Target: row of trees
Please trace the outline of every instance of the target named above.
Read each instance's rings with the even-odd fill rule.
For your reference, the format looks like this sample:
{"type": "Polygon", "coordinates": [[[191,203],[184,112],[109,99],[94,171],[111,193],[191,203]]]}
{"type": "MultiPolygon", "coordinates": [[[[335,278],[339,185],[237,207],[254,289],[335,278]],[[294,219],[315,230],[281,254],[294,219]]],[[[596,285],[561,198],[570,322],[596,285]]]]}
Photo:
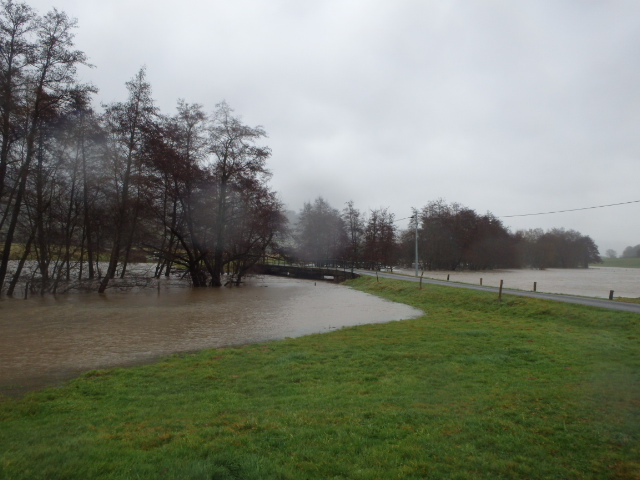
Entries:
{"type": "Polygon", "coordinates": [[[528,266],[534,268],[588,268],[589,264],[598,263],[602,261],[597,247],[591,238],[573,230],[559,229],[555,228],[545,232],[540,229],[536,229],[516,232],[515,237],[519,248],[521,266],[528,266]]]}
{"type": "Polygon", "coordinates": [[[338,262],[348,262],[352,265],[367,268],[379,268],[386,265],[393,265],[396,260],[396,244],[398,231],[393,214],[385,208],[370,211],[368,215],[364,214],[354,206],[354,202],[348,202],[342,212],[330,206],[327,201],[320,197],[313,202],[307,202],[301,210],[293,232],[293,243],[287,254],[305,262],[311,262],[319,265],[338,262]]]}
{"type": "MultiPolygon", "coordinates": [[[[515,250],[515,241],[501,222],[490,214],[480,216],[474,211],[456,203],[448,204],[440,199],[429,203],[414,215],[413,222],[418,222],[418,246],[423,269],[445,269],[449,270],[470,269],[474,270],[511,267],[517,263],[517,254],[515,250]]],[[[411,243],[410,239],[404,236],[405,245],[411,243]]]]}
{"type": "Polygon", "coordinates": [[[77,23],[56,9],[42,17],[25,3],[5,1],[0,4],[0,291],[12,294],[19,279],[28,274],[33,286],[43,293],[87,281],[102,293],[114,278],[124,277],[130,262],[154,255],[158,260],[155,276],[167,275],[173,265],[181,264],[195,286],[221,286],[223,273],[227,273],[237,283],[273,241],[286,222],[280,202],[267,183],[271,175],[265,165],[272,152],[261,143],[266,134],[262,128],[246,126],[226,103],[222,103],[208,116],[201,105],[180,101],[174,115],[162,115],[156,107],[143,68],[127,83],[128,99],[105,106],[102,112],[93,111],[90,104],[96,89],[77,80],[77,68],[88,63],[84,53],[74,49],[73,33],[77,23]],[[9,262],[18,253],[19,261],[9,262]]]}
{"type": "Polygon", "coordinates": [[[320,197],[312,203],[306,203],[300,214],[295,231],[295,254],[300,260],[318,263],[337,260],[345,264],[369,268],[378,268],[396,265],[415,266],[416,228],[418,236],[419,269],[428,270],[453,270],[468,269],[477,270],[501,268],[587,268],[589,264],[600,261],[598,250],[591,238],[573,230],[553,229],[545,232],[540,229],[512,233],[492,214],[479,215],[473,210],[456,203],[448,204],[442,200],[433,201],[413,214],[409,230],[398,231],[393,214],[382,208],[363,214],[349,201],[341,213],[320,197]]]}

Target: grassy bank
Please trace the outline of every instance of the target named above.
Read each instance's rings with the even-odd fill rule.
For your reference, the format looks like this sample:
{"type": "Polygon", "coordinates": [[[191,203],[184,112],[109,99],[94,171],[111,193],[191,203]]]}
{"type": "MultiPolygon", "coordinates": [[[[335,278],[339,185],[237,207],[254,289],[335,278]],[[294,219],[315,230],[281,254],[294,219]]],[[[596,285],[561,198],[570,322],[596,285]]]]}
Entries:
{"type": "Polygon", "coordinates": [[[421,308],[427,313],[419,319],[351,328],[321,335],[173,357],[151,366],[90,372],[61,389],[49,389],[18,400],[4,399],[0,404],[0,479],[166,478],[171,479],[348,479],[488,478],[637,479],[640,475],[640,315],[509,296],[500,304],[493,294],[433,286],[418,287],[410,282],[361,278],[351,283],[354,287],[421,308]]]}

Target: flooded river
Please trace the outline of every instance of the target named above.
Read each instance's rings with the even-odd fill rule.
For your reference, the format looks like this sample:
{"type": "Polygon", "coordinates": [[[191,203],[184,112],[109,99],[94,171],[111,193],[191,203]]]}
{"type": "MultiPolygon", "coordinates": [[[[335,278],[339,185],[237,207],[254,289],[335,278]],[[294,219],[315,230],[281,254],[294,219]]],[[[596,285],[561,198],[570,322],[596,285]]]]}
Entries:
{"type": "Polygon", "coordinates": [[[31,389],[54,384],[88,370],[112,366],[142,364],[173,353],[223,346],[244,344],[329,331],[337,328],[367,323],[378,323],[417,317],[423,313],[408,306],[386,301],[347,287],[327,283],[270,277],[265,277],[240,288],[196,289],[175,287],[144,290],[136,293],[76,294],[30,298],[26,300],[0,299],[0,394],[18,394],[31,389]]]}
{"type": "MultiPolygon", "coordinates": [[[[535,281],[537,292],[584,296],[599,298],[608,298],[611,289],[616,297],[640,298],[640,268],[596,267],[585,269],[557,269],[535,270],[531,269],[511,270],[502,270],[475,272],[463,271],[424,271],[424,277],[443,280],[479,285],[481,279],[484,286],[499,287],[500,280],[504,280],[504,288],[528,291],[533,291],[533,285],[535,281]]],[[[412,270],[402,270],[398,271],[412,276],[416,273],[412,270]]]]}
{"type": "MultiPolygon", "coordinates": [[[[242,288],[198,289],[170,286],[130,293],[111,292],[103,296],[95,294],[73,294],[58,296],[33,297],[26,300],[0,298],[0,394],[18,394],[31,389],[58,383],[90,369],[146,363],[173,353],[216,347],[251,343],[328,331],[345,326],[412,318],[422,313],[407,306],[393,303],[341,286],[327,283],[271,277],[256,278],[242,288]]],[[[606,298],[613,289],[616,296],[640,298],[640,269],[594,267],[589,269],[507,270],[484,272],[425,272],[425,277],[467,283],[497,286],[502,279],[506,288],[532,291],[535,281],[539,292],[567,294],[606,298]]]]}

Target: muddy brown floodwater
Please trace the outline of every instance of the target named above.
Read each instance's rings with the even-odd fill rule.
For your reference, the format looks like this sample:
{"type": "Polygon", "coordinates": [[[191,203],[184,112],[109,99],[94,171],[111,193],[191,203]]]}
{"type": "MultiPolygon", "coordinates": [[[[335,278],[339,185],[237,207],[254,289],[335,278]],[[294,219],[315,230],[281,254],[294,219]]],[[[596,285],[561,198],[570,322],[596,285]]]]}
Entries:
{"type": "MultiPolygon", "coordinates": [[[[483,286],[499,287],[500,280],[504,280],[504,288],[532,291],[534,281],[538,292],[585,296],[600,298],[607,298],[612,289],[616,297],[640,298],[640,268],[592,267],[587,269],[556,269],[536,270],[530,269],[482,271],[473,272],[469,271],[424,271],[424,277],[440,280],[447,280],[478,285],[481,277],[483,286]]],[[[399,270],[393,270],[410,275],[414,275],[414,270],[399,270]]]]}
{"type": "Polygon", "coordinates": [[[328,331],[346,326],[414,318],[422,314],[419,310],[356,291],[348,287],[320,282],[264,277],[239,288],[199,289],[172,287],[125,293],[92,294],[35,297],[24,300],[0,298],[0,394],[17,395],[29,390],[59,383],[91,369],[147,363],[169,354],[222,346],[246,344],[328,331]]]}

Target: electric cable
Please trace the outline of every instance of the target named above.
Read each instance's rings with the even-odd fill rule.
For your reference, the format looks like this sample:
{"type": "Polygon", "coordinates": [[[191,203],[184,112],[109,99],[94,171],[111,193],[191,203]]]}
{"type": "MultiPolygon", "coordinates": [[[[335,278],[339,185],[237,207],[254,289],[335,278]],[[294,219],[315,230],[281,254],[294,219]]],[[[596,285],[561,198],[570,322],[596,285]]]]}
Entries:
{"type": "Polygon", "coordinates": [[[508,215],[499,216],[498,218],[510,218],[517,217],[532,216],[552,214],[570,212],[585,210],[602,208],[623,205],[635,203],[640,203],[640,200],[633,201],[611,204],[587,207],[555,211],[535,213],[524,214],[508,215]]]}

